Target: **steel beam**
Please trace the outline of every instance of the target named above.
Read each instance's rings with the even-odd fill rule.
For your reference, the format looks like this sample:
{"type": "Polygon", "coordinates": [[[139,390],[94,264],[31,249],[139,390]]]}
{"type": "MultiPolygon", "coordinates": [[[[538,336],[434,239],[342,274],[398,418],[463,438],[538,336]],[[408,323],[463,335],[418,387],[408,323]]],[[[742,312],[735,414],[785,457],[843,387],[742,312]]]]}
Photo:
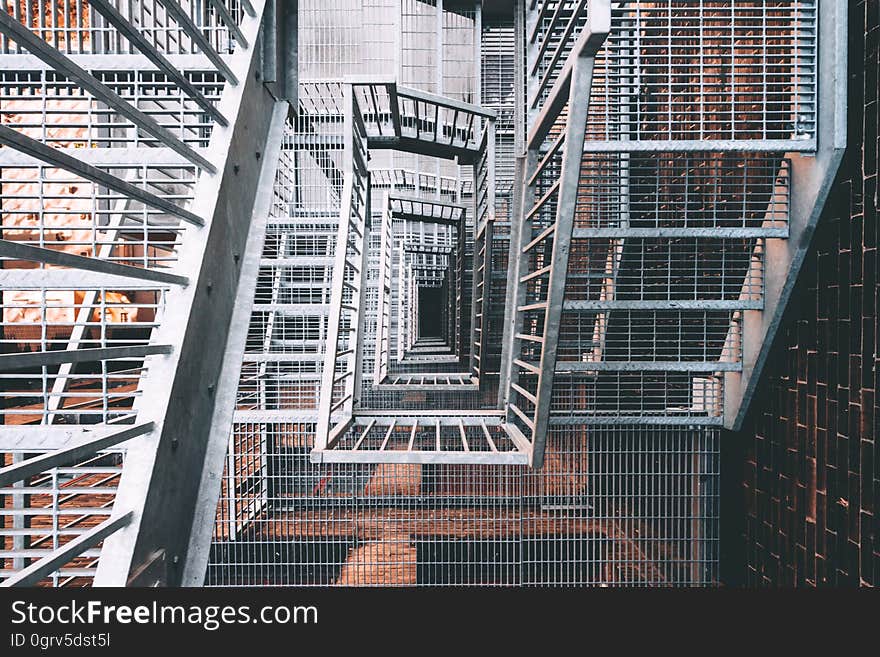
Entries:
{"type": "MultiPolygon", "coordinates": [[[[522,315],[514,310],[518,299],[523,298],[525,293],[524,284],[520,282],[523,275],[521,271],[522,259],[518,257],[508,257],[506,296],[502,336],[502,347],[499,376],[498,407],[505,409],[510,398],[511,385],[514,379],[512,366],[516,347],[515,336],[522,330],[522,315]]],[[[534,167],[536,160],[535,153],[531,151],[525,156],[516,157],[513,196],[510,212],[511,222],[508,253],[521,253],[523,247],[528,241],[528,235],[522,228],[524,221],[524,205],[531,202],[535,195],[533,184],[526,185],[526,171],[534,167]]]]}
{"type": "MultiPolygon", "coordinates": [[[[142,282],[156,284],[168,284],[184,286],[188,284],[188,279],[184,276],[160,270],[123,265],[110,261],[67,253],[63,251],[34,246],[28,243],[0,239],[0,257],[16,260],[35,262],[71,269],[58,270],[11,269],[3,271],[0,275],[11,281],[18,279],[20,284],[25,284],[27,280],[38,281],[61,280],[66,273],[68,289],[84,289],[86,282],[100,276],[109,279],[130,281],[124,285],[144,286],[142,282]],[[76,275],[83,275],[82,284],[78,278],[75,283],[71,277],[72,269],[77,270],[76,275]]],[[[29,289],[27,288],[9,288],[13,289],[29,289]]],[[[30,288],[35,283],[29,283],[30,288]]]]}
{"type": "Polygon", "coordinates": [[[629,227],[611,228],[575,228],[572,235],[572,239],[615,239],[622,238],[655,239],[704,238],[719,239],[732,238],[739,239],[762,238],[774,238],[787,239],[789,235],[789,227],[757,226],[755,227],[733,227],[681,228],[668,227],[650,228],[633,228],[629,227]]]}
{"type": "Polygon", "coordinates": [[[94,455],[110,447],[114,447],[133,439],[146,434],[153,430],[154,425],[151,421],[133,427],[123,428],[114,432],[91,432],[81,431],[80,434],[86,437],[74,441],[73,445],[66,445],[50,452],[26,459],[0,469],[0,489],[10,484],[47,471],[56,467],[70,465],[94,455]]]}
{"type": "Polygon", "coordinates": [[[186,13],[177,0],[159,0],[167,12],[187,35],[198,47],[206,57],[210,60],[225,79],[234,86],[239,84],[239,79],[228,64],[223,60],[198,27],[186,13]]]}
{"type": "MultiPolygon", "coordinates": [[[[567,103],[567,110],[561,168],[546,302],[544,314],[543,335],[534,413],[529,420],[524,420],[531,430],[531,465],[537,468],[542,466],[546,441],[561,319],[568,268],[569,253],[578,193],[595,55],[610,30],[610,0],[590,0],[587,22],[533,126],[527,144],[531,168],[537,165],[537,151],[551,126],[567,103]]],[[[530,233],[522,225],[517,240],[511,239],[510,259],[527,258],[530,233]]],[[[520,332],[522,319],[518,318],[509,335],[512,345],[507,357],[518,357],[520,341],[515,336],[520,332]]],[[[519,270],[515,281],[509,281],[519,292],[514,297],[514,313],[521,315],[517,308],[524,297],[523,272],[519,270]]],[[[521,410],[507,398],[507,410],[521,410]]],[[[511,366],[510,384],[517,383],[511,366]]],[[[529,215],[525,212],[521,220],[524,225],[529,215]]],[[[529,167],[525,177],[532,180],[529,167]]]]}
{"type": "Polygon", "coordinates": [[[479,452],[475,451],[461,452],[446,450],[409,450],[405,451],[389,450],[336,450],[322,451],[320,463],[374,463],[378,462],[394,464],[433,464],[484,465],[500,466],[507,465],[529,465],[529,455],[516,450],[479,452]]]}
{"type": "Polygon", "coordinates": [[[600,412],[586,413],[551,413],[549,425],[554,426],[581,426],[585,427],[596,426],[674,426],[678,428],[687,429],[695,427],[720,426],[724,423],[720,414],[716,416],[698,415],[682,412],[678,414],[671,412],[667,414],[653,414],[635,413],[631,415],[621,414],[615,415],[610,413],[604,414],[600,412]]]}
{"type": "Polygon", "coordinates": [[[665,300],[642,300],[608,299],[606,300],[564,300],[563,305],[564,310],[580,311],[587,310],[753,310],[762,309],[764,302],[760,299],[729,299],[679,300],[675,299],[665,300]]]}
{"type": "Polygon", "coordinates": [[[391,197],[386,191],[382,208],[382,222],[380,230],[380,253],[378,268],[378,292],[376,342],[374,353],[374,363],[373,382],[375,386],[381,384],[387,375],[390,360],[391,338],[391,296],[393,281],[392,269],[393,251],[393,224],[390,214],[390,201],[391,197]]]}
{"type": "Polygon", "coordinates": [[[650,140],[638,141],[616,140],[609,141],[591,140],[586,142],[584,151],[588,153],[621,153],[644,152],[666,153],[671,152],[755,152],[778,153],[784,152],[801,153],[813,153],[817,147],[817,141],[814,137],[804,139],[706,140],[650,140]]]}
{"type": "Polygon", "coordinates": [[[6,425],[0,433],[0,452],[33,453],[61,449],[81,441],[115,432],[127,425],[67,425],[45,426],[34,425],[14,426],[6,425]]]}
{"type": "Polygon", "coordinates": [[[777,333],[783,321],[786,308],[796,283],[846,147],[847,137],[847,4],[829,0],[819,0],[818,68],[818,141],[815,156],[789,152],[791,193],[789,226],[790,240],[767,239],[765,257],[772,266],[765,268],[764,307],[744,313],[742,329],[743,343],[743,367],[741,372],[728,373],[725,378],[724,393],[724,422],[726,428],[737,431],[742,428],[777,333]]]}
{"type": "Polygon", "coordinates": [[[104,360],[142,358],[152,355],[167,355],[173,352],[173,346],[165,344],[120,346],[71,350],[41,351],[0,354],[0,371],[10,371],[47,366],[59,365],[63,363],[92,362],[104,360]]]}
{"type": "MultiPolygon", "coordinates": [[[[68,59],[81,68],[87,71],[157,71],[162,70],[144,54],[119,53],[109,54],[78,54],[70,53],[65,55],[68,59]]],[[[51,66],[37,56],[26,54],[3,54],[0,58],[0,71],[14,71],[19,72],[53,70],[51,66]]],[[[168,54],[163,56],[170,65],[177,70],[203,73],[216,71],[215,66],[202,54],[168,54]]]]}
{"type": "MultiPolygon", "coordinates": [[[[289,101],[292,114],[298,105],[298,0],[269,0],[263,15],[263,29],[261,34],[263,63],[262,72],[263,80],[277,99],[289,101]]],[[[295,145],[303,135],[296,135],[295,145]]],[[[306,116],[300,113],[300,121],[306,116]]]]}
{"type": "MultiPolygon", "coordinates": [[[[162,71],[201,108],[217,123],[222,126],[228,126],[226,118],[218,112],[214,104],[205,97],[200,90],[185,77],[155,46],[112,5],[109,0],[89,0],[89,5],[97,11],[127,39],[158,69],[162,71]]],[[[210,0],[216,9],[220,12],[229,27],[238,38],[241,33],[219,0],[210,0]]],[[[242,46],[247,47],[246,41],[242,46]]]]}
{"type": "Polygon", "coordinates": [[[463,114],[471,114],[485,118],[489,118],[493,119],[497,118],[497,113],[495,110],[478,105],[464,102],[444,96],[431,93],[408,87],[397,85],[397,96],[414,100],[418,100],[427,104],[446,108],[458,111],[463,114]]]}
{"type": "Polygon", "coordinates": [[[218,175],[201,177],[195,187],[193,207],[209,220],[204,229],[188,234],[179,251],[180,272],[192,281],[190,286],[172,288],[166,295],[166,312],[154,336],[156,342],[174,345],[174,353],[152,365],[142,391],[137,419],[155,422],[156,429],[133,443],[128,451],[114,506],[113,518],[133,512],[131,523],[104,541],[94,585],[180,585],[200,486],[199,474],[204,467],[215,403],[215,391],[220,377],[240,274],[241,256],[246,246],[251,214],[258,199],[260,176],[276,102],[258,79],[259,61],[257,40],[264,0],[255,1],[258,16],[245,17],[240,26],[251,48],[240,48],[229,62],[240,84],[226,87],[217,109],[231,122],[228,128],[214,127],[207,153],[218,166],[218,175]],[[167,567],[157,574],[148,568],[158,550],[167,555],[167,567]]]}
{"type": "Polygon", "coordinates": [[[56,48],[37,36],[28,28],[4,11],[0,11],[0,32],[12,39],[51,66],[53,70],[76,82],[96,99],[104,103],[138,127],[156,138],[161,142],[187,159],[210,173],[217,171],[211,162],[159,124],[151,117],[135,107],[106,85],[77,65],[56,48]]]}
{"type": "Polygon", "coordinates": [[[712,373],[730,371],[737,371],[741,369],[741,363],[730,361],[675,361],[619,360],[577,361],[557,360],[554,372],[574,372],[585,373],[605,371],[671,372],[705,372],[712,373]]]}
{"type": "MultiPolygon", "coordinates": [[[[203,225],[203,219],[196,214],[179,206],[172,202],[136,186],[67,154],[44,144],[5,125],[0,125],[0,142],[32,157],[40,163],[45,163],[65,170],[131,198],[140,201],[146,205],[178,217],[194,225],[203,225]]],[[[0,11],[0,16],[5,14],[0,11]]]]}
{"type": "MultiPolygon", "coordinates": [[[[326,347],[319,404],[319,419],[316,429],[315,445],[312,454],[327,448],[330,443],[333,424],[333,394],[339,358],[337,354],[343,305],[344,284],[348,259],[348,246],[352,225],[353,197],[358,175],[353,164],[355,146],[354,141],[355,123],[354,119],[355,101],[351,85],[345,85],[343,89],[345,147],[342,160],[345,167],[335,251],[326,347]]],[[[354,381],[346,380],[343,396],[345,421],[350,421],[354,381]]],[[[362,220],[359,238],[355,242],[361,245],[361,256],[364,262],[368,244],[363,238],[366,222],[362,220]]],[[[362,298],[352,300],[360,305],[354,311],[355,326],[359,327],[362,298]]],[[[355,368],[346,364],[346,369],[354,372],[355,368]]]]}
{"type": "Polygon", "coordinates": [[[276,165],[280,154],[288,112],[288,104],[280,102],[275,105],[267,139],[267,151],[260,174],[259,189],[250,219],[246,246],[242,257],[239,281],[211,422],[211,428],[202,468],[184,569],[181,583],[185,586],[202,586],[205,576],[221,487],[224,464],[233,423],[241,369],[254,301],[266,232],[276,181],[276,165]]]}
{"type": "MultiPolygon", "coordinates": [[[[160,147],[152,148],[130,147],[92,148],[60,146],[51,147],[56,152],[95,167],[117,168],[135,170],[140,167],[161,168],[159,167],[179,168],[192,166],[186,158],[168,148],[160,147]]],[[[9,168],[46,166],[32,155],[10,148],[1,148],[0,153],[0,168],[9,168]]],[[[4,56],[0,56],[2,62],[4,56]]]]}
{"type": "Polygon", "coordinates": [[[14,587],[35,586],[42,580],[47,577],[72,560],[130,523],[133,514],[129,513],[112,517],[50,552],[47,556],[42,558],[0,583],[0,587],[14,587]]]}
{"type": "MultiPolygon", "coordinates": [[[[169,283],[162,284],[130,277],[98,272],[77,270],[73,279],[71,270],[65,269],[0,269],[0,288],[7,290],[38,290],[47,289],[76,290],[103,289],[120,289],[124,290],[143,289],[154,290],[163,287],[169,283]]],[[[179,279],[175,277],[171,280],[180,280],[180,284],[184,283],[186,279],[179,279]]]]}
{"type": "Polygon", "coordinates": [[[368,140],[370,148],[379,150],[387,149],[430,156],[442,159],[456,160],[461,164],[471,164],[478,153],[476,149],[459,146],[455,146],[418,137],[404,133],[401,137],[369,135],[368,140]]]}

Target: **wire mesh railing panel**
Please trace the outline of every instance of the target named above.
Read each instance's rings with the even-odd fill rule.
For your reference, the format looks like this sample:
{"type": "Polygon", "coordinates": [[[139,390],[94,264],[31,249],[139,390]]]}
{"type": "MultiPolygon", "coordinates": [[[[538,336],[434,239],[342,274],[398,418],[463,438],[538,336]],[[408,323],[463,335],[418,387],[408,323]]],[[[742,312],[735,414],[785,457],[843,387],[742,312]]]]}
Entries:
{"type": "MultiPolygon", "coordinates": [[[[281,413],[294,414],[298,412],[308,412],[313,414],[317,411],[320,394],[320,370],[314,360],[310,361],[308,354],[302,355],[295,361],[263,360],[255,362],[245,359],[238,387],[236,410],[257,413],[266,409],[281,413]]],[[[245,418],[250,417],[252,413],[239,413],[245,418]]]]}
{"type": "Polygon", "coordinates": [[[412,87],[433,93],[442,93],[437,74],[439,67],[441,37],[438,33],[438,8],[436,0],[401,0],[400,19],[400,81],[402,85],[412,87]]]}
{"type": "MultiPolygon", "coordinates": [[[[264,423],[257,428],[237,428],[235,455],[241,462],[259,463],[259,484],[243,478],[225,484],[206,581],[208,585],[387,586],[516,586],[520,585],[671,586],[714,584],[718,579],[718,430],[627,426],[551,426],[545,469],[534,473],[521,466],[430,464],[312,464],[307,456],[314,426],[300,423],[264,423]],[[248,488],[254,514],[244,528],[237,529],[230,511],[246,497],[232,494],[233,485],[248,488]],[[264,449],[258,451],[252,433],[259,433],[264,449]]],[[[436,439],[429,430],[416,439],[436,439]]]]}
{"type": "Polygon", "coordinates": [[[564,369],[568,363],[607,363],[607,367],[637,367],[636,363],[660,362],[673,369],[677,363],[702,364],[708,368],[719,368],[721,363],[735,365],[741,361],[741,328],[736,311],[627,310],[617,311],[612,316],[598,311],[570,311],[563,314],[560,329],[557,369],[564,369]],[[616,331],[608,330],[608,322],[615,322],[621,329],[616,331]],[[735,327],[735,332],[731,335],[731,326],[735,327]]]}
{"type": "MultiPolygon", "coordinates": [[[[52,70],[18,70],[5,70],[0,78],[0,122],[46,144],[68,148],[111,148],[160,147],[164,145],[156,137],[136,127],[130,119],[115,112],[103,99],[93,96],[75,82],[52,70]]],[[[100,82],[182,142],[196,148],[207,147],[214,124],[206,120],[204,109],[169,76],[161,72],[129,70],[96,70],[94,75],[100,82]]],[[[208,103],[216,103],[222,91],[223,78],[211,71],[187,72],[186,78],[208,103]]],[[[164,160],[168,164],[182,161],[171,153],[146,154],[164,160]]],[[[111,156],[107,152],[92,155],[111,156]]]]}
{"type": "MultiPolygon", "coordinates": [[[[61,169],[47,166],[12,166],[3,168],[0,174],[0,192],[4,200],[0,227],[6,240],[72,255],[152,270],[170,270],[176,263],[178,250],[188,227],[177,217],[61,169]]],[[[197,171],[191,167],[143,165],[114,165],[111,170],[122,179],[182,207],[191,200],[197,171]]],[[[18,258],[3,256],[6,266],[23,267],[18,258]]]]}
{"type": "MultiPolygon", "coordinates": [[[[555,421],[559,418],[569,418],[575,422],[586,417],[605,418],[612,417],[627,421],[663,422],[668,420],[675,424],[686,424],[697,421],[701,424],[721,425],[723,406],[723,377],[711,372],[633,370],[629,371],[601,370],[579,368],[573,370],[569,362],[560,362],[555,375],[551,409],[555,421]]],[[[534,385],[526,379],[522,386],[534,385]]]]}
{"type": "MultiPolygon", "coordinates": [[[[3,584],[89,585],[105,538],[132,522],[133,511],[113,508],[124,451],[117,446],[154,431],[156,423],[139,419],[145,405],[160,416],[165,402],[143,403],[148,390],[162,380],[162,362],[149,357],[176,355],[182,335],[162,335],[170,314],[186,320],[189,305],[166,308],[168,297],[180,291],[200,265],[213,213],[207,198],[196,199],[198,188],[220,168],[211,153],[232,131],[217,132],[213,125],[231,125],[219,108],[239,80],[221,54],[250,55],[245,32],[256,38],[260,20],[252,6],[246,13],[237,0],[226,2],[144,0],[140,2],[7,0],[0,11],[0,193],[0,286],[2,290],[0,414],[0,492],[3,584]],[[206,228],[198,245],[191,240],[198,228],[206,228]]],[[[224,112],[235,115],[238,108],[227,102],[224,112]]]]}
{"type": "Polygon", "coordinates": [[[743,307],[760,301],[763,288],[763,264],[761,251],[755,252],[755,240],[730,238],[721,239],[687,238],[654,239],[629,237],[624,240],[574,239],[570,247],[574,257],[569,266],[565,295],[570,307],[593,304],[597,307],[622,307],[636,302],[653,303],[664,301],[743,301],[743,307]],[[608,266],[609,258],[617,262],[617,270],[612,283],[607,282],[612,276],[608,266]]]}
{"type": "MultiPolygon", "coordinates": [[[[111,450],[65,467],[54,468],[30,477],[28,481],[0,488],[0,494],[6,502],[0,509],[0,561],[4,578],[12,576],[29,564],[49,555],[55,550],[82,536],[108,518],[111,513],[123,461],[123,452],[111,450]]],[[[78,587],[91,585],[100,551],[99,545],[85,551],[39,583],[44,586],[78,587]]],[[[9,466],[38,454],[46,454],[51,449],[23,446],[4,452],[0,466],[9,466]]],[[[51,436],[47,434],[43,439],[51,443],[51,436]]]]}
{"type": "Polygon", "coordinates": [[[699,142],[742,142],[742,150],[814,150],[816,133],[817,9],[816,0],[701,0],[669,3],[639,2],[613,3],[609,36],[596,58],[586,150],[663,150],[657,142],[682,142],[699,149],[699,142]],[[786,144],[785,149],[773,145],[774,140],[786,144]]]}
{"type": "MultiPolygon", "coordinates": [[[[150,344],[152,332],[158,326],[163,311],[161,290],[137,289],[66,289],[18,290],[3,289],[2,345],[4,353],[36,351],[46,352],[71,349],[96,349],[150,344]]],[[[134,417],[133,403],[140,394],[139,383],[145,372],[143,356],[73,365],[67,363],[37,366],[0,374],[3,383],[1,416],[6,424],[94,424],[134,417]]]]}
{"type": "MultiPolygon", "coordinates": [[[[96,9],[86,0],[5,0],[4,10],[35,33],[38,37],[66,54],[122,55],[140,52],[107,19],[100,6],[96,9]]],[[[111,0],[107,3],[117,11],[164,54],[174,55],[199,53],[199,49],[189,34],[183,29],[161,0],[111,0]]],[[[179,10],[196,25],[213,48],[220,52],[232,52],[235,42],[231,26],[213,3],[200,0],[178,0],[179,10]]],[[[243,10],[238,0],[224,0],[223,5],[236,30],[243,10]]],[[[0,54],[14,54],[23,52],[5,37],[0,37],[0,54]]]]}
{"type": "Polygon", "coordinates": [[[480,46],[481,68],[481,91],[480,104],[496,111],[495,132],[495,168],[496,190],[501,193],[508,193],[514,181],[515,91],[515,51],[516,39],[512,17],[484,17],[480,46]]]}
{"type": "Polygon", "coordinates": [[[582,160],[575,220],[574,237],[601,236],[702,236],[706,237],[759,236],[786,237],[790,207],[789,173],[790,162],[774,154],[712,153],[679,152],[675,153],[585,153],[582,160]]]}

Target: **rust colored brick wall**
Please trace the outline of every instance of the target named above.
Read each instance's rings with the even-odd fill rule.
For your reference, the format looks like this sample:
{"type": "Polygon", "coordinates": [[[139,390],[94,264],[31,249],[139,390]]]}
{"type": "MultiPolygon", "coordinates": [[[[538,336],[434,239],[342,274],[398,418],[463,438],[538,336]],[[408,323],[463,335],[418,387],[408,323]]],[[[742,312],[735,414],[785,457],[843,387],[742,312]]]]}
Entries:
{"type": "Polygon", "coordinates": [[[727,584],[754,586],[876,586],[880,577],[880,540],[877,517],[880,468],[876,443],[878,410],[877,281],[878,47],[880,40],[880,1],[850,1],[848,148],[815,237],[743,432],[724,436],[722,476],[727,507],[721,514],[731,519],[722,529],[722,573],[727,584]]]}

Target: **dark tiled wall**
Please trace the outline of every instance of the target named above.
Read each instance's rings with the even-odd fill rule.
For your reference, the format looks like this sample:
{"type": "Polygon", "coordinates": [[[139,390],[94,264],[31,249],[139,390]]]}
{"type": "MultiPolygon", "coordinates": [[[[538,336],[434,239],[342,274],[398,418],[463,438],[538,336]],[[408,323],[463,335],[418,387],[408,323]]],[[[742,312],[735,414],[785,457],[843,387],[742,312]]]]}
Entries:
{"type": "Polygon", "coordinates": [[[755,586],[876,586],[880,577],[880,540],[877,524],[880,467],[876,442],[878,410],[877,281],[878,47],[880,40],[880,0],[850,0],[848,148],[809,253],[743,432],[723,436],[723,478],[727,508],[722,508],[722,518],[729,518],[722,530],[722,575],[727,584],[755,586]]]}

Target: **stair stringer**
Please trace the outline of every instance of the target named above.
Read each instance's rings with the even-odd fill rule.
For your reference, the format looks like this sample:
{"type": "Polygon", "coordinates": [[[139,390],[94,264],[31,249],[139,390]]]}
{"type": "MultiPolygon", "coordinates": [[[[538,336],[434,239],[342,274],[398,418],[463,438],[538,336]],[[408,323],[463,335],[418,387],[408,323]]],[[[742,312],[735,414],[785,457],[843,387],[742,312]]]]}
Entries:
{"type": "MultiPolygon", "coordinates": [[[[203,175],[196,185],[192,210],[209,221],[182,244],[178,266],[192,283],[167,293],[166,313],[154,337],[175,347],[170,355],[151,359],[138,414],[139,422],[153,421],[156,429],[129,446],[111,519],[131,514],[131,522],[104,541],[94,586],[147,586],[180,584],[195,513],[200,477],[206,457],[226,346],[241,272],[240,259],[247,242],[251,212],[261,193],[272,194],[272,185],[259,184],[277,102],[260,79],[260,49],[254,46],[237,51],[228,61],[240,84],[227,87],[218,108],[229,120],[229,127],[215,127],[207,153],[218,169],[214,176],[203,175]]],[[[243,20],[241,29],[249,43],[257,44],[265,2],[255,2],[256,15],[243,20]]]]}
{"type": "Polygon", "coordinates": [[[819,2],[818,75],[818,111],[817,150],[815,154],[789,153],[784,156],[790,160],[790,198],[789,239],[768,238],[765,245],[764,309],[744,311],[742,330],[742,371],[724,373],[724,427],[736,431],[741,429],[792,293],[846,147],[847,138],[846,117],[847,82],[847,8],[845,3],[819,2]]]}
{"type": "Polygon", "coordinates": [[[272,204],[277,165],[282,146],[289,105],[279,101],[275,106],[269,130],[268,148],[260,175],[259,192],[250,221],[250,228],[243,254],[236,302],[233,311],[211,423],[210,434],[205,454],[181,583],[185,586],[203,586],[221,491],[225,457],[229,448],[240,375],[253,306],[269,214],[272,204]]]}

